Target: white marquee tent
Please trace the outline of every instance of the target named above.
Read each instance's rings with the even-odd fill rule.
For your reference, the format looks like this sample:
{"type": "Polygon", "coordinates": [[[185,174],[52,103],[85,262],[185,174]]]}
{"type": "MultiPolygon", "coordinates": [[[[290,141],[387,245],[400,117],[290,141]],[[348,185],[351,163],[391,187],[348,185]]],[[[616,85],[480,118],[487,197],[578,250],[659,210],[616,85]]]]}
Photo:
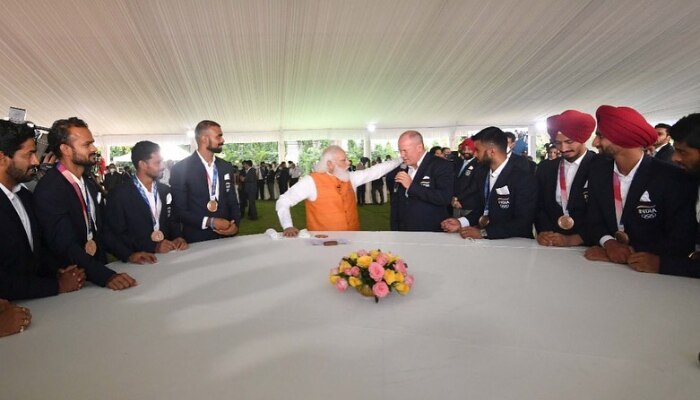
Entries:
{"type": "Polygon", "coordinates": [[[570,107],[593,113],[599,104],[630,105],[640,110],[652,122],[673,121],[700,108],[700,0],[489,0],[109,0],[3,0],[0,4],[0,109],[15,106],[28,109],[28,118],[43,126],[58,118],[76,115],[87,120],[101,145],[131,144],[143,138],[173,144],[188,143],[185,133],[203,118],[221,122],[229,142],[285,141],[318,138],[392,140],[405,128],[418,128],[429,137],[445,137],[491,125],[534,128],[536,122],[570,107]],[[376,122],[378,129],[370,135],[364,127],[376,122]]]}

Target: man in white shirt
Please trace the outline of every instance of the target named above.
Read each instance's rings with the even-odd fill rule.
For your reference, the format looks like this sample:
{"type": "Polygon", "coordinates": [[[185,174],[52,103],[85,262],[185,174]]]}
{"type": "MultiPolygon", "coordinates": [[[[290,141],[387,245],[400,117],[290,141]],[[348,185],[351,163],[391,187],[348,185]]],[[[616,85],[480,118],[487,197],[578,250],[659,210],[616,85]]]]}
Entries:
{"type": "Polygon", "coordinates": [[[535,178],[530,172],[517,166],[512,158],[507,158],[507,135],[497,127],[487,127],[472,137],[476,148],[475,156],[485,168],[480,168],[476,180],[481,189],[476,207],[465,217],[444,219],[440,225],[445,232],[459,232],[463,238],[482,239],[501,239],[515,237],[532,238],[532,224],[535,216],[537,191],[535,178]]]}
{"type": "Polygon", "coordinates": [[[297,165],[293,162],[289,160],[289,171],[290,179],[289,183],[290,187],[297,183],[299,180],[301,176],[301,171],[297,165]]]}
{"type": "Polygon", "coordinates": [[[695,217],[694,202],[697,188],[680,169],[670,164],[644,154],[644,150],[656,141],[657,133],[636,110],[628,107],[614,107],[605,105],[598,108],[596,114],[598,126],[594,143],[610,161],[597,162],[591,169],[589,184],[588,232],[592,245],[585,253],[587,259],[595,261],[610,261],[616,263],[627,264],[632,253],[640,251],[662,256],[687,256],[694,248],[695,217]]]}
{"type": "Polygon", "coordinates": [[[330,146],[323,151],[320,161],[314,168],[314,172],[303,178],[286,192],[280,196],[276,203],[276,210],[285,236],[294,237],[298,235],[299,230],[293,226],[290,208],[302,201],[305,201],[307,222],[308,229],[314,231],[336,231],[359,230],[359,220],[355,192],[355,188],[380,177],[394,169],[400,164],[399,160],[386,162],[364,170],[352,172],[348,171],[349,164],[346,152],[338,146],[330,146]]]}
{"type": "Polygon", "coordinates": [[[540,245],[563,247],[584,245],[588,192],[588,177],[591,166],[597,157],[595,153],[587,149],[585,144],[595,129],[595,120],[591,115],[574,110],[567,110],[560,114],[548,118],[548,132],[555,147],[562,154],[562,158],[541,161],[535,174],[538,181],[538,211],[535,225],[538,233],[537,240],[540,245]]]}
{"type": "Polygon", "coordinates": [[[41,238],[32,205],[32,194],[21,184],[32,180],[39,164],[36,154],[36,144],[34,138],[34,129],[24,124],[18,124],[8,121],[0,120],[0,188],[2,192],[0,197],[0,247],[2,254],[0,261],[0,298],[15,300],[50,296],[80,289],[85,279],[85,271],[73,265],[69,267],[59,269],[58,273],[43,262],[41,238]]]}
{"type": "Polygon", "coordinates": [[[59,160],[55,167],[50,169],[39,182],[34,192],[34,207],[42,232],[43,242],[50,251],[56,268],[69,264],[74,264],[85,270],[88,281],[113,290],[123,290],[134,286],[138,283],[126,273],[118,273],[106,266],[107,260],[102,215],[103,200],[95,182],[88,178],[90,170],[95,163],[97,152],[92,134],[85,122],[78,118],[72,117],[55,121],[48,136],[49,147],[59,160]]]}

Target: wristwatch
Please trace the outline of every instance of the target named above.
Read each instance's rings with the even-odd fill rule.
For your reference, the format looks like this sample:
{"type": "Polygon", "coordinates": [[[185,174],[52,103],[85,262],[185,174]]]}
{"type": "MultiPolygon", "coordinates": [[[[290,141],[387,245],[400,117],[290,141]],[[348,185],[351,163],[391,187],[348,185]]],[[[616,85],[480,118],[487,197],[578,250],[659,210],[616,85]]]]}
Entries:
{"type": "Polygon", "coordinates": [[[480,233],[482,237],[482,238],[486,238],[488,237],[488,233],[487,233],[486,229],[480,229],[480,233]]]}

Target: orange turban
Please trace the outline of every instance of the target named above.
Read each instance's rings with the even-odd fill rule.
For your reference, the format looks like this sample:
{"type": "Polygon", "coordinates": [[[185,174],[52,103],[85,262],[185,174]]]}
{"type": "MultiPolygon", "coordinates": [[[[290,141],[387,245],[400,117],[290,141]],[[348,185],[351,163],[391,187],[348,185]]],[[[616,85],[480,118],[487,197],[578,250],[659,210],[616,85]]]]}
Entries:
{"type": "Polygon", "coordinates": [[[460,149],[463,147],[468,147],[473,153],[475,150],[475,146],[474,141],[470,138],[468,138],[464,140],[464,141],[460,143],[459,147],[460,149]]]}
{"type": "Polygon", "coordinates": [[[650,125],[640,113],[629,107],[616,107],[604,105],[599,107],[596,113],[598,124],[598,130],[602,135],[613,143],[624,148],[628,148],[647,147],[653,145],[657,139],[657,133],[654,128],[650,125]]]}
{"type": "Polygon", "coordinates": [[[547,130],[552,141],[555,140],[557,133],[561,132],[565,136],[574,141],[581,143],[585,143],[590,137],[595,129],[596,123],[594,118],[589,114],[574,110],[567,110],[560,114],[552,116],[547,119],[547,130]]]}

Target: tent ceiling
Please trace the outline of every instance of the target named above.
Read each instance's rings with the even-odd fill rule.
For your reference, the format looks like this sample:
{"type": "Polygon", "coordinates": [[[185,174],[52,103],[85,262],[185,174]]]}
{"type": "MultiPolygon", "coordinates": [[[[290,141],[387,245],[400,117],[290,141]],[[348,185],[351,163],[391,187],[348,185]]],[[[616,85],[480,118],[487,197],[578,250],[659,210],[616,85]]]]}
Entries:
{"type": "Polygon", "coordinates": [[[372,121],[380,127],[418,127],[493,124],[526,125],[569,107],[593,112],[600,103],[632,105],[644,113],[650,121],[671,120],[700,109],[700,2],[696,0],[541,0],[537,1],[483,0],[200,0],[3,0],[0,4],[0,107],[27,107],[29,118],[42,126],[62,117],[80,115],[100,135],[149,134],[182,134],[204,117],[219,121],[227,132],[244,132],[319,129],[360,129],[372,121]]]}

